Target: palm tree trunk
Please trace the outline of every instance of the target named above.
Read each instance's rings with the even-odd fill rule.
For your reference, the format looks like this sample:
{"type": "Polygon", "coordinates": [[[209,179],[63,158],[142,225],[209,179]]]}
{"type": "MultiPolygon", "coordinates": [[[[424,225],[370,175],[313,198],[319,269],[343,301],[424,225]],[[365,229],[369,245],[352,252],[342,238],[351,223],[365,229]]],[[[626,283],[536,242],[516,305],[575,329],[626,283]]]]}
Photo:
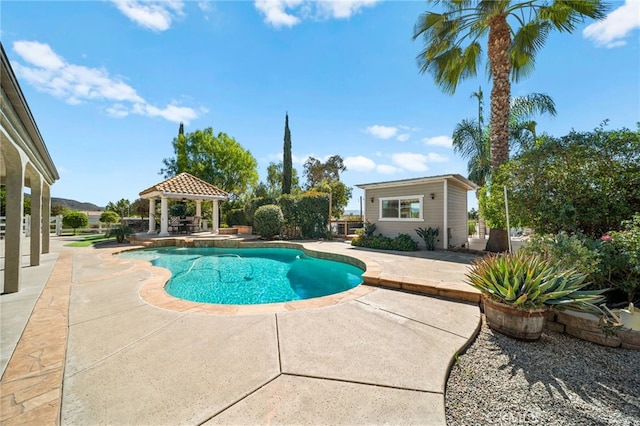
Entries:
{"type": "MultiPolygon", "coordinates": [[[[492,74],[493,84],[491,95],[491,165],[493,172],[502,164],[508,161],[509,153],[510,84],[511,61],[509,48],[511,44],[510,33],[505,14],[493,16],[490,25],[488,48],[488,55],[492,74]]],[[[487,250],[493,252],[500,252],[508,250],[508,235],[505,229],[492,229],[487,244],[487,250]]]]}

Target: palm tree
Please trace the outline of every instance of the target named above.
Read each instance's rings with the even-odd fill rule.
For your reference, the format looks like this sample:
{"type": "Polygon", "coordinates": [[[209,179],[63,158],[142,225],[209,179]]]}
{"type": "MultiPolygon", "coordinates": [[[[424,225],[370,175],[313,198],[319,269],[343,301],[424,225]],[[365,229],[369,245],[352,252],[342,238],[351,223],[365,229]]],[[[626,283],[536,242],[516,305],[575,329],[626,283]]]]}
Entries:
{"type": "Polygon", "coordinates": [[[510,108],[510,119],[509,123],[510,129],[510,151],[515,152],[525,151],[532,148],[537,140],[536,128],[537,123],[533,118],[538,115],[548,114],[554,117],[557,115],[553,99],[548,95],[539,93],[535,93],[524,96],[515,98],[511,101],[510,108]]]}
{"type": "MultiPolygon", "coordinates": [[[[473,92],[471,96],[478,99],[478,119],[464,119],[456,125],[452,137],[454,150],[467,160],[468,178],[482,188],[489,181],[491,174],[490,137],[490,126],[484,127],[483,108],[483,93],[481,87],[478,92],[473,92]]],[[[548,114],[552,116],[556,115],[555,103],[551,97],[545,94],[534,93],[529,95],[514,98],[510,104],[510,146],[517,147],[521,150],[531,149],[538,137],[535,129],[537,124],[533,119],[537,115],[548,114]]],[[[479,237],[484,239],[484,219],[479,217],[479,237]]]]}
{"type": "MultiPolygon", "coordinates": [[[[452,144],[454,151],[460,154],[463,158],[468,159],[467,169],[469,179],[480,187],[484,187],[490,175],[491,170],[490,163],[490,151],[489,136],[484,125],[483,110],[483,93],[480,87],[478,92],[473,92],[471,96],[477,98],[478,102],[478,116],[477,120],[471,119],[464,119],[459,123],[455,127],[452,138],[453,140],[452,144]]],[[[485,239],[485,229],[484,218],[480,216],[478,222],[479,238],[485,239]]],[[[476,190],[476,197],[479,198],[479,192],[476,190]]]]}
{"type": "MultiPolygon", "coordinates": [[[[518,81],[532,72],[537,52],[543,47],[550,31],[554,29],[563,32],[572,32],[578,24],[586,18],[601,19],[605,17],[606,6],[599,0],[555,0],[550,3],[533,0],[513,2],[509,0],[427,0],[435,5],[443,5],[444,13],[428,12],[421,14],[414,28],[414,39],[423,36],[425,47],[418,57],[421,73],[432,72],[436,83],[447,93],[454,94],[460,80],[476,76],[482,55],[481,39],[488,38],[487,56],[490,74],[493,82],[491,94],[491,168],[495,169],[509,159],[509,129],[511,80],[518,81]]],[[[507,230],[493,230],[486,249],[493,251],[505,251],[508,247],[507,230]]]]}

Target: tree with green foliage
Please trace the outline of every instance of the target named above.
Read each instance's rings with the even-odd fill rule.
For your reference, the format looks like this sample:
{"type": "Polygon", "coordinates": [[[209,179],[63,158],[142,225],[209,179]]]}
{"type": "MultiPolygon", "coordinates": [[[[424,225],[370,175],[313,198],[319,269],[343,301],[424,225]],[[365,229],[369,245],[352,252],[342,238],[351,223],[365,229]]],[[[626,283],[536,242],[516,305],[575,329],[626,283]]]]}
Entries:
{"type": "MultiPolygon", "coordinates": [[[[286,194],[280,191],[283,187],[284,183],[284,165],[282,161],[277,163],[271,162],[267,168],[267,184],[268,192],[274,195],[286,194]]],[[[291,174],[288,194],[295,193],[300,191],[299,184],[299,180],[296,168],[291,168],[291,174]]]]}
{"type": "Polygon", "coordinates": [[[293,180],[292,155],[291,137],[288,122],[288,113],[286,113],[285,118],[284,143],[283,152],[282,181],[282,194],[290,194],[294,184],[293,180]]]}
{"type": "Polygon", "coordinates": [[[307,181],[306,186],[307,190],[314,188],[323,181],[332,181],[340,179],[340,173],[347,170],[342,158],[340,155],[334,155],[329,157],[325,163],[313,157],[309,157],[304,164],[304,174],[307,181]]]}
{"type": "Polygon", "coordinates": [[[341,217],[344,209],[352,195],[352,188],[348,187],[340,181],[340,173],[347,170],[342,158],[340,155],[333,155],[323,162],[313,157],[309,157],[304,165],[305,174],[307,181],[307,190],[323,192],[330,194],[330,203],[331,217],[341,217]]]}
{"type": "Polygon", "coordinates": [[[228,192],[231,202],[239,198],[241,194],[246,193],[258,183],[257,162],[249,150],[244,149],[235,139],[222,132],[220,132],[215,136],[211,127],[186,134],[183,141],[180,136],[172,142],[177,157],[163,159],[164,166],[160,172],[166,179],[183,172],[187,172],[228,192]]]}
{"type": "Polygon", "coordinates": [[[86,228],[89,224],[88,216],[84,213],[79,211],[68,211],[63,217],[63,226],[68,228],[72,228],[74,231],[75,236],[78,228],[86,228]]]}
{"type": "MultiPolygon", "coordinates": [[[[555,0],[551,2],[492,0],[473,1],[469,0],[429,0],[435,6],[442,6],[443,11],[429,11],[421,15],[414,27],[414,40],[423,37],[425,47],[418,56],[421,73],[429,72],[433,75],[435,82],[445,93],[454,94],[460,80],[475,77],[482,58],[482,41],[488,38],[487,47],[488,68],[492,79],[490,136],[491,168],[495,171],[509,159],[509,153],[511,80],[517,82],[533,71],[536,54],[543,47],[550,32],[555,29],[561,32],[572,32],[585,18],[604,19],[607,8],[601,0],[589,0],[573,1],[555,0]]],[[[504,251],[508,249],[507,231],[503,228],[492,230],[487,247],[489,251],[504,251]]]]}
{"type": "Polygon", "coordinates": [[[54,217],[59,215],[64,216],[65,213],[69,210],[66,206],[58,204],[53,204],[52,203],[50,212],[51,216],[55,216],[54,217]]]}
{"type": "Polygon", "coordinates": [[[116,203],[110,202],[107,203],[105,210],[110,211],[114,211],[119,215],[121,220],[130,215],[131,207],[131,202],[127,199],[119,199],[116,203]]]}
{"type": "Polygon", "coordinates": [[[338,180],[330,181],[326,180],[321,182],[313,189],[316,191],[328,193],[331,195],[331,217],[336,218],[342,217],[344,210],[348,203],[352,195],[352,188],[347,186],[342,182],[338,180]]]}
{"type": "Polygon", "coordinates": [[[640,123],[636,132],[626,129],[606,131],[601,127],[591,132],[572,132],[560,138],[544,137],[532,148],[519,154],[493,174],[491,185],[480,204],[481,212],[491,226],[505,226],[503,185],[508,189],[510,224],[533,227],[538,233],[558,234],[561,230],[570,233],[581,232],[592,238],[598,238],[607,232],[619,230],[622,221],[630,219],[635,212],[640,212],[640,123]]]}
{"type": "MultiPolygon", "coordinates": [[[[455,151],[467,160],[468,178],[482,188],[491,178],[490,126],[484,126],[483,107],[483,93],[481,88],[472,94],[478,101],[478,119],[465,119],[456,125],[452,138],[452,145],[455,151]]],[[[534,93],[529,95],[514,98],[510,105],[510,146],[519,147],[520,150],[530,148],[537,137],[535,129],[536,125],[534,119],[536,115],[548,114],[552,116],[556,116],[555,104],[552,98],[545,94],[534,93]]],[[[484,217],[480,217],[478,222],[479,238],[485,239],[485,224],[484,217]]],[[[477,198],[480,192],[476,191],[477,198]]]]}
{"type": "Polygon", "coordinates": [[[120,221],[120,216],[116,212],[109,210],[103,212],[100,216],[99,221],[107,224],[108,231],[111,227],[111,225],[120,221]]]}
{"type": "Polygon", "coordinates": [[[137,198],[131,205],[131,212],[136,215],[141,217],[143,219],[149,216],[149,200],[140,198],[137,198]]]}

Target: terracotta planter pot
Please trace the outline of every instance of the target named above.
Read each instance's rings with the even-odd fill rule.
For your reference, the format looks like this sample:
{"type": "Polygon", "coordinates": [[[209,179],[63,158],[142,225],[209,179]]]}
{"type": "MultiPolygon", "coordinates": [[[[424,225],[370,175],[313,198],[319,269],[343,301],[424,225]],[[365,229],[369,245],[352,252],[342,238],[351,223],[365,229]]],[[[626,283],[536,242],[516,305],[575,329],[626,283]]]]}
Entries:
{"type": "Polygon", "coordinates": [[[484,313],[488,324],[490,328],[508,336],[520,340],[531,341],[538,340],[542,332],[545,322],[545,314],[549,308],[526,310],[518,309],[506,304],[495,301],[483,296],[484,313]]]}

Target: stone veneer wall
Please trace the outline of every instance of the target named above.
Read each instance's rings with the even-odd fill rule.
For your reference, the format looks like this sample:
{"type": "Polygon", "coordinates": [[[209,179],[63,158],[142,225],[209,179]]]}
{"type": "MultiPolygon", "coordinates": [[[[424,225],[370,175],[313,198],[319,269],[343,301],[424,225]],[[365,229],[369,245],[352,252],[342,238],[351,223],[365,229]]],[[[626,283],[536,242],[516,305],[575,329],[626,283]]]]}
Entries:
{"type": "Polygon", "coordinates": [[[571,311],[561,311],[549,310],[546,317],[545,327],[550,330],[571,335],[580,339],[589,341],[598,344],[611,347],[620,347],[640,351],[640,331],[632,331],[628,329],[617,329],[605,330],[599,326],[599,318],[595,315],[586,313],[571,311]]]}

